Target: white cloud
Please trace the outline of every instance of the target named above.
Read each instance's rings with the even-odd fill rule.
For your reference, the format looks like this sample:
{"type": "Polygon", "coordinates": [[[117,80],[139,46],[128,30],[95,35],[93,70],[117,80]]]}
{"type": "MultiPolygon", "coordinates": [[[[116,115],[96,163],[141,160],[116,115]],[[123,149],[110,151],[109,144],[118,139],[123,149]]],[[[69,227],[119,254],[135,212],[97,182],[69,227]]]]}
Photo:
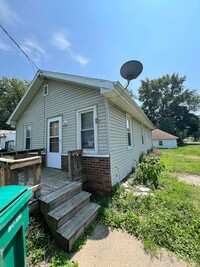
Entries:
{"type": "Polygon", "coordinates": [[[6,44],[1,41],[0,42],[0,50],[7,51],[9,51],[10,50],[10,46],[6,44]]]}
{"type": "Polygon", "coordinates": [[[21,22],[21,20],[19,16],[13,11],[5,0],[0,0],[0,21],[1,21],[7,24],[12,25],[13,25],[18,22],[21,22]]]}
{"type": "Polygon", "coordinates": [[[30,39],[27,39],[23,45],[21,45],[21,47],[26,54],[30,57],[30,59],[36,62],[39,62],[40,61],[42,57],[46,56],[46,53],[37,42],[30,39]]]}
{"type": "Polygon", "coordinates": [[[83,66],[89,63],[89,59],[80,55],[73,55],[73,58],[83,66]]]}
{"type": "Polygon", "coordinates": [[[61,50],[68,50],[70,46],[70,43],[69,42],[64,35],[60,33],[55,33],[57,34],[54,34],[52,42],[54,46],[61,50]]]}
{"type": "Polygon", "coordinates": [[[67,51],[73,59],[79,63],[79,64],[83,66],[89,63],[89,59],[79,54],[74,53],[74,52],[69,41],[68,42],[67,38],[61,33],[58,32],[54,34],[52,38],[52,43],[56,48],[60,50],[67,51]]]}

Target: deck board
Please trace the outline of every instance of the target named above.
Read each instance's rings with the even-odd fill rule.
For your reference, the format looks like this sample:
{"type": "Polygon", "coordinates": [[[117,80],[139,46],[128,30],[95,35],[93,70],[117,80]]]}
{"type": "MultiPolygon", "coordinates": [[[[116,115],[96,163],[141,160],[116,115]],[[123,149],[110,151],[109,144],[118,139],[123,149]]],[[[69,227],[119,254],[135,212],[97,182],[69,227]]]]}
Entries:
{"type": "MultiPolygon", "coordinates": [[[[47,195],[48,194],[70,183],[71,181],[68,172],[60,170],[61,169],[46,168],[42,168],[41,175],[41,196],[47,195]]],[[[29,186],[33,186],[33,171],[31,168],[29,171],[29,186]]],[[[19,175],[19,184],[22,185],[24,184],[24,176],[23,172],[20,172],[19,175]]]]}

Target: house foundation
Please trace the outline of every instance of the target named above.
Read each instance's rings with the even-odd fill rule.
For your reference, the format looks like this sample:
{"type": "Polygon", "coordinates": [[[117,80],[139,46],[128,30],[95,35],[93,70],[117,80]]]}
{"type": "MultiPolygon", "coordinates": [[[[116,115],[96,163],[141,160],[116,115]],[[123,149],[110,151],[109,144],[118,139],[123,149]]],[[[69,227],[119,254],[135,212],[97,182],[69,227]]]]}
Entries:
{"type": "MultiPolygon", "coordinates": [[[[83,156],[82,158],[83,174],[86,178],[87,182],[87,190],[96,194],[108,194],[111,190],[111,184],[110,163],[110,157],[95,157],[83,156]]],[[[66,155],[62,155],[62,166],[62,170],[68,171],[68,156],[66,155]]]]}

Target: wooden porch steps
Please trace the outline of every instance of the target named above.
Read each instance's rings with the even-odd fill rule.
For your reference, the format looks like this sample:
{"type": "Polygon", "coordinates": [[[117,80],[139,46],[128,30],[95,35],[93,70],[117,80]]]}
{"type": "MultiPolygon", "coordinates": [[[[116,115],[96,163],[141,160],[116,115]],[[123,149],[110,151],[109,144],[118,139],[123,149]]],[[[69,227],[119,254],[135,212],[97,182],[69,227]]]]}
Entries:
{"type": "Polygon", "coordinates": [[[75,242],[77,238],[83,234],[85,229],[96,219],[98,213],[99,207],[97,204],[90,202],[90,198],[91,194],[82,190],[82,183],[74,181],[59,189],[47,195],[40,198],[40,209],[44,216],[47,223],[55,238],[62,248],[67,251],[70,251],[74,242],[75,242]]]}

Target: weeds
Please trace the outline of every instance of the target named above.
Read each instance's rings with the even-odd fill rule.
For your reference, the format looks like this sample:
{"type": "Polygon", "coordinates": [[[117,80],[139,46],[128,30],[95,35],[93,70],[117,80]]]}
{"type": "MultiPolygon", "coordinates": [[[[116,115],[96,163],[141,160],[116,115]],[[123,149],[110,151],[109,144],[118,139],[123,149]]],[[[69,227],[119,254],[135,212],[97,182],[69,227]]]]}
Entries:
{"type": "MultiPolygon", "coordinates": [[[[113,190],[112,195],[106,198],[96,198],[96,202],[101,205],[101,211],[100,216],[102,222],[113,228],[120,228],[135,236],[143,242],[144,248],[156,254],[157,249],[162,247],[174,253],[181,258],[195,263],[200,267],[200,207],[200,189],[190,185],[182,183],[166,172],[163,172],[159,179],[159,187],[157,187],[158,180],[156,183],[157,190],[154,189],[154,196],[150,195],[145,197],[140,197],[134,196],[133,192],[127,192],[123,186],[118,185],[118,187],[113,190]]],[[[174,157],[174,162],[178,161],[179,157],[174,157]]],[[[194,164],[193,163],[192,159],[190,159],[190,165],[194,164]]]]}
{"type": "Polygon", "coordinates": [[[64,252],[60,252],[60,253],[53,257],[50,264],[50,267],[78,267],[78,262],[76,261],[70,261],[68,257],[68,256],[69,255],[64,252]]]}
{"type": "Polygon", "coordinates": [[[85,230],[84,234],[75,241],[72,247],[72,252],[76,252],[81,250],[86,243],[88,238],[89,237],[93,234],[94,230],[96,227],[97,223],[95,222],[85,230]]]}
{"type": "Polygon", "coordinates": [[[34,266],[41,266],[41,262],[45,261],[46,262],[50,262],[50,266],[53,267],[78,267],[78,263],[73,261],[70,261],[67,253],[61,250],[55,242],[53,237],[50,232],[45,222],[42,218],[43,218],[39,213],[38,215],[34,217],[30,217],[30,222],[29,226],[27,230],[27,236],[26,240],[27,250],[27,262],[29,267],[34,266]]]}
{"type": "Polygon", "coordinates": [[[152,189],[157,189],[159,185],[159,177],[161,173],[164,169],[164,164],[160,163],[160,162],[159,158],[147,156],[148,155],[144,155],[141,160],[136,166],[135,171],[132,176],[133,178],[133,183],[136,184],[141,184],[147,186],[152,189]]]}

